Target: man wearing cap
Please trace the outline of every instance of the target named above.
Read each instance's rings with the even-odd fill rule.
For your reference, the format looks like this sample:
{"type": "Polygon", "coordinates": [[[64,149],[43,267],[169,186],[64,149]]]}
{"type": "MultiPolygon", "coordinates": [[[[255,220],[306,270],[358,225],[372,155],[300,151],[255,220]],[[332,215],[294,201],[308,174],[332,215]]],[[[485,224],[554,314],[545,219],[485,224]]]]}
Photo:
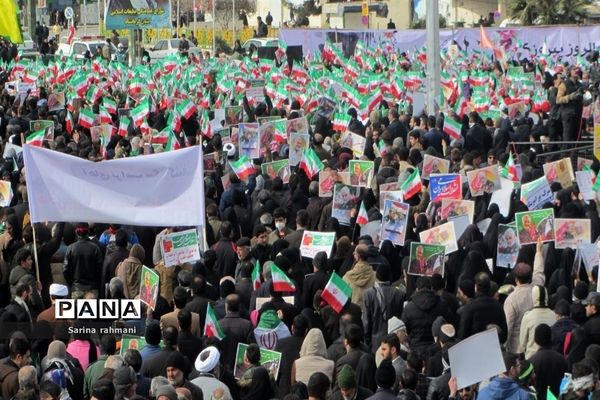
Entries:
{"type": "Polygon", "coordinates": [[[330,400],[364,400],[373,395],[373,392],[367,388],[357,385],[355,372],[350,365],[344,365],[339,373],[337,377],[337,381],[339,389],[334,392],[330,400]]]}
{"type": "Polygon", "coordinates": [[[402,316],[403,306],[403,297],[401,291],[390,284],[391,274],[390,267],[386,264],[379,264],[376,273],[376,281],[373,287],[366,289],[363,294],[362,313],[362,319],[365,335],[365,341],[367,345],[371,347],[371,352],[376,352],[382,338],[387,332],[387,322],[389,318],[402,316]]]}
{"type": "Polygon", "coordinates": [[[238,239],[236,243],[236,252],[238,257],[238,261],[235,268],[235,278],[237,281],[240,277],[240,271],[242,267],[243,263],[248,262],[254,265],[255,261],[256,261],[251,254],[251,240],[247,237],[243,237],[238,239]]]}
{"type": "Polygon", "coordinates": [[[99,286],[101,279],[103,260],[103,256],[99,246],[88,238],[89,226],[87,223],[78,223],[75,230],[78,238],[77,241],[69,245],[66,250],[64,260],[63,273],[68,285],[71,286],[71,298],[76,299],[83,298],[86,293],[92,293],[96,299],[99,294],[99,286]]]}
{"type": "Polygon", "coordinates": [[[68,297],[68,290],[67,286],[60,284],[54,283],[50,285],[49,292],[51,304],[50,307],[41,312],[38,316],[37,319],[38,322],[42,321],[46,321],[53,326],[57,323],[55,316],[55,304],[57,299],[64,299],[68,297]]]}
{"type": "Polygon", "coordinates": [[[514,270],[516,286],[512,293],[507,297],[503,307],[506,318],[508,333],[506,345],[507,352],[520,352],[520,334],[521,322],[525,313],[533,308],[532,288],[532,284],[543,286],[545,285],[545,277],[543,269],[544,262],[544,258],[542,254],[542,243],[538,240],[534,262],[533,272],[530,265],[522,262],[517,264],[514,270]]]}
{"type": "Polygon", "coordinates": [[[589,344],[600,344],[600,293],[595,292],[591,292],[583,302],[586,311],[587,321],[583,324],[583,328],[585,332],[588,339],[589,344]]]}
{"type": "Polygon", "coordinates": [[[407,332],[405,323],[400,319],[396,317],[392,317],[392,318],[388,320],[388,333],[392,333],[396,335],[400,342],[400,355],[405,359],[410,350],[409,340],[407,332]]]}
{"type": "Polygon", "coordinates": [[[190,382],[198,387],[202,390],[205,399],[211,399],[216,389],[222,389],[225,398],[232,398],[228,386],[220,381],[216,376],[220,375],[219,372],[220,364],[219,366],[220,352],[215,346],[209,346],[198,355],[195,361],[195,369],[199,372],[199,376],[190,382]]]}
{"type": "Polygon", "coordinates": [[[175,350],[167,359],[165,365],[166,376],[172,386],[176,388],[181,387],[187,388],[192,394],[193,400],[204,400],[203,391],[197,386],[191,383],[186,377],[189,371],[189,362],[182,354],[175,350]]]}
{"type": "Polygon", "coordinates": [[[119,366],[115,371],[113,377],[113,384],[115,388],[115,400],[128,399],[133,396],[136,392],[137,381],[135,372],[132,367],[128,366],[119,366]]]}
{"type": "Polygon", "coordinates": [[[176,391],[174,387],[172,385],[168,384],[166,385],[162,385],[157,388],[154,394],[155,399],[158,400],[178,400],[178,396],[176,391]]]}

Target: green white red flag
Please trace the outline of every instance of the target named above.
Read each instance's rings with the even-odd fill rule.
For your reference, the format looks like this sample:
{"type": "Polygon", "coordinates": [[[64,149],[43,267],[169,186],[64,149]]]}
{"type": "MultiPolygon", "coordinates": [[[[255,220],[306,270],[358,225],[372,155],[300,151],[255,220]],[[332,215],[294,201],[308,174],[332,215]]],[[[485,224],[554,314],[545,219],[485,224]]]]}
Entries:
{"type": "Polygon", "coordinates": [[[207,310],[205,322],[204,327],[204,336],[209,337],[215,337],[220,340],[226,337],[220,326],[218,322],[218,318],[209,302],[207,305],[207,310]]]}
{"type": "Polygon", "coordinates": [[[402,192],[404,200],[408,200],[409,199],[420,192],[422,187],[422,183],[419,171],[416,167],[413,172],[404,182],[400,187],[400,189],[402,192]]]}
{"type": "Polygon", "coordinates": [[[323,290],[321,297],[339,314],[348,301],[352,294],[351,288],[337,273],[333,272],[328,282],[323,290]]]}
{"type": "Polygon", "coordinates": [[[295,285],[288,277],[285,272],[278,267],[274,264],[271,267],[271,272],[273,287],[276,292],[294,292],[296,289],[295,285]]]}
{"type": "Polygon", "coordinates": [[[307,148],[309,149],[305,149],[302,157],[298,165],[298,167],[304,171],[309,179],[311,179],[322,169],[324,165],[316,153],[312,148],[307,148]]]}

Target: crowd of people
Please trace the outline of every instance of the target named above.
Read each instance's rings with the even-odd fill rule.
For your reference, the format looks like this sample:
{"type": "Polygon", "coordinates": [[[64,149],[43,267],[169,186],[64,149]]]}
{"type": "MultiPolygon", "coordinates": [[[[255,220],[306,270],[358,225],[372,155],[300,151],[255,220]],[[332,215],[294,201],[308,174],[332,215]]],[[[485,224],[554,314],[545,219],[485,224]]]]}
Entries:
{"type": "MultiPolygon", "coordinates": [[[[177,57],[132,68],[99,58],[78,63],[64,57],[46,63],[18,60],[1,63],[0,132],[5,150],[0,176],[11,184],[13,196],[1,210],[0,385],[2,399],[179,399],[285,400],[485,399],[598,399],[600,360],[600,295],[597,291],[598,260],[583,268],[574,248],[557,249],[553,240],[521,245],[512,269],[496,265],[500,225],[514,222],[516,212],[528,211],[519,194],[519,185],[544,177],[543,164],[571,156],[571,151],[544,156],[560,139],[577,141],[591,123],[595,110],[592,96],[596,59],[570,64],[549,57],[523,61],[493,61],[484,53],[443,58],[444,99],[439,112],[415,111],[411,99],[423,84],[421,54],[397,53],[386,45],[370,50],[359,44],[350,59],[328,43],[321,54],[291,63],[278,52],[277,60],[177,57]],[[183,227],[123,226],[109,223],[35,222],[35,237],[28,208],[28,184],[19,146],[33,145],[31,121],[53,121],[53,131],[38,144],[62,153],[95,161],[141,156],[197,145],[215,161],[205,173],[206,242],[201,261],[165,267],[160,238],[183,227]],[[438,201],[431,201],[427,179],[420,179],[422,189],[403,201],[410,206],[403,246],[362,230],[357,221],[362,203],[369,223],[382,220],[380,185],[405,182],[429,155],[449,161],[449,171],[465,176],[461,198],[475,202],[473,219],[456,241],[456,248],[430,276],[409,274],[410,244],[421,242],[420,233],[446,222],[438,201]],[[262,173],[261,163],[287,159],[295,149],[285,131],[260,143],[260,157],[254,158],[253,171],[240,178],[231,165],[238,159],[237,124],[251,124],[269,116],[287,121],[307,119],[308,146],[323,164],[319,170],[344,175],[353,159],[374,161],[373,183],[359,188],[347,222],[332,216],[332,198],[320,194],[319,175],[293,165],[285,178],[262,173]],[[82,334],[86,320],[64,321],[55,319],[56,299],[137,298],[143,265],[161,277],[155,307],[142,307],[142,320],[108,321],[104,325],[134,327],[146,343],[139,351],[117,334],[82,334]],[[460,388],[450,364],[449,349],[462,340],[490,329],[496,329],[506,369],[484,381],[460,388]],[[473,197],[466,181],[467,172],[491,165],[509,171],[513,158],[521,168],[506,213],[492,200],[493,192],[473,197]],[[305,231],[335,232],[332,253],[319,252],[309,259],[300,251],[305,231]],[[335,272],[352,291],[340,309],[329,303],[322,292],[335,272]],[[267,347],[282,354],[277,375],[261,362],[261,350],[267,347]],[[242,105],[244,118],[228,126],[217,110],[242,105]],[[264,98],[249,97],[250,78],[266,78],[264,98]],[[280,292],[273,273],[283,271],[296,290],[280,292]],[[365,140],[360,150],[341,139],[348,131],[365,140]],[[222,336],[205,329],[213,312],[222,336]],[[91,133],[100,124],[113,126],[108,137],[91,133]],[[446,119],[460,126],[459,133],[449,134],[446,119]],[[181,110],[186,98],[195,105],[191,112],[181,110]],[[21,93],[14,81],[33,84],[21,93]],[[239,343],[249,345],[241,357],[236,357],[239,343]],[[489,103],[475,101],[483,91],[489,103]]],[[[583,200],[577,183],[563,184],[550,182],[554,200],[542,205],[557,217],[590,220],[592,244],[600,234],[600,219],[595,200],[583,200]]],[[[600,164],[590,157],[591,170],[597,172],[600,164]]]]}

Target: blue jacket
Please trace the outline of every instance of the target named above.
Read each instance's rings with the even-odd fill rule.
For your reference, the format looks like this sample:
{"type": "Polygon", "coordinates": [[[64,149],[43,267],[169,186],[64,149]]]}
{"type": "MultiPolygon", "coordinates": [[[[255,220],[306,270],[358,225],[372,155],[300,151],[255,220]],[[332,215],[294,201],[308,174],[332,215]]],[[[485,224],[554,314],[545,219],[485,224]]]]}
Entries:
{"type": "Polygon", "coordinates": [[[528,392],[520,387],[515,380],[503,377],[496,377],[491,380],[490,384],[480,391],[477,397],[478,400],[528,400],[531,398],[528,392]]]}

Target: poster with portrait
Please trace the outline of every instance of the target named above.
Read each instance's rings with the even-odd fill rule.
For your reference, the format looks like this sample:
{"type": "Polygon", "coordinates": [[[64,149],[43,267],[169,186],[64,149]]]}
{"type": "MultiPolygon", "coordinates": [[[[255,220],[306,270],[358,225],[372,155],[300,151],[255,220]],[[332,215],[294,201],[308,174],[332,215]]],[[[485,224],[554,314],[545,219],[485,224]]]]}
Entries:
{"type": "Polygon", "coordinates": [[[358,205],[358,200],[360,196],[360,187],[357,187],[336,183],[334,187],[332,213],[332,217],[336,218],[340,225],[350,225],[352,209],[358,205]]]}
{"type": "Polygon", "coordinates": [[[13,197],[13,193],[12,189],[11,182],[2,180],[0,180],[0,206],[3,207],[9,207],[13,197]]]}
{"type": "Polygon", "coordinates": [[[585,167],[587,167],[591,168],[592,164],[593,164],[593,160],[584,158],[582,157],[577,157],[577,166],[576,171],[583,171],[585,167]]]}
{"type": "Polygon", "coordinates": [[[265,120],[263,117],[262,122],[259,122],[260,128],[261,155],[264,156],[267,151],[274,152],[279,152],[282,145],[289,141],[285,129],[286,120],[276,116],[274,119],[265,120]]]}
{"type": "Polygon", "coordinates": [[[92,142],[97,143],[103,143],[108,144],[113,132],[114,126],[107,124],[97,125],[90,127],[90,135],[92,142]]]}
{"type": "Polygon", "coordinates": [[[141,351],[146,345],[146,341],[144,336],[139,336],[127,335],[123,334],[121,341],[120,355],[123,356],[127,350],[131,349],[141,351]]]}
{"type": "Polygon", "coordinates": [[[492,193],[497,190],[501,189],[501,184],[497,166],[493,165],[488,167],[482,168],[467,172],[467,178],[470,191],[473,197],[481,196],[485,193],[492,193]]]}
{"type": "Polygon", "coordinates": [[[564,190],[565,189],[571,187],[572,183],[575,178],[571,162],[569,158],[564,158],[555,162],[545,163],[543,167],[544,174],[547,179],[549,184],[551,184],[554,182],[559,182],[564,190]]]}
{"type": "Polygon", "coordinates": [[[428,179],[431,174],[445,174],[449,172],[450,161],[437,157],[425,153],[424,157],[421,178],[428,179]]]}
{"type": "Polygon", "coordinates": [[[383,218],[382,220],[380,237],[381,241],[388,240],[397,245],[403,246],[405,241],[409,214],[409,205],[400,201],[390,200],[386,200],[383,209],[383,218]]]}
{"type": "Polygon", "coordinates": [[[231,139],[231,135],[230,128],[221,128],[219,129],[214,131],[214,136],[218,135],[219,136],[221,137],[221,141],[223,145],[230,143],[232,143],[231,139]]]}
{"type": "Polygon", "coordinates": [[[416,242],[412,242],[410,246],[409,265],[408,274],[412,275],[427,276],[431,276],[434,274],[444,275],[445,246],[441,245],[422,243],[416,242]]]}
{"type": "Polygon", "coordinates": [[[295,166],[299,163],[302,158],[304,152],[309,146],[309,135],[306,133],[292,133],[289,137],[289,160],[290,166],[295,166]]]}
{"type": "Polygon", "coordinates": [[[139,297],[142,302],[152,309],[155,307],[158,295],[159,285],[159,275],[153,270],[144,266],[142,268],[140,288],[140,293],[139,297]]]}
{"type": "Polygon", "coordinates": [[[242,106],[230,106],[225,108],[225,126],[234,126],[239,124],[243,122],[244,112],[242,106]]]}
{"type": "Polygon", "coordinates": [[[349,168],[351,184],[352,186],[356,186],[368,188],[370,187],[374,172],[374,161],[354,160],[349,160],[349,168]]]}
{"type": "Polygon", "coordinates": [[[517,259],[520,248],[517,232],[514,223],[510,224],[498,224],[498,231],[497,256],[496,266],[503,267],[512,269],[516,264],[517,259]]]}
{"type": "Polygon", "coordinates": [[[35,120],[30,122],[30,131],[31,133],[43,130],[44,132],[44,141],[52,142],[54,139],[54,121],[42,120],[35,120]]]}
{"type": "Polygon", "coordinates": [[[335,101],[327,97],[323,96],[318,99],[318,105],[317,114],[322,117],[331,120],[334,113],[337,107],[337,105],[335,101]]]}
{"type": "Polygon", "coordinates": [[[457,240],[454,227],[454,223],[450,221],[446,223],[432,228],[428,230],[424,231],[419,234],[421,242],[429,244],[441,244],[445,246],[445,254],[449,254],[454,252],[458,250],[457,240]]]}
{"type": "Polygon", "coordinates": [[[55,92],[48,95],[48,108],[49,112],[51,112],[60,111],[65,109],[66,103],[65,93],[63,92],[55,92]]]}
{"type": "MultiPolygon", "coordinates": [[[[275,380],[277,379],[282,356],[282,353],[260,347],[260,357],[259,364],[268,370],[270,376],[275,380]]],[[[234,378],[240,380],[250,365],[245,362],[245,355],[248,345],[243,343],[238,343],[236,354],[234,370],[234,378]]]]}
{"type": "Polygon", "coordinates": [[[447,220],[451,218],[464,215],[468,216],[470,223],[473,223],[474,218],[474,214],[475,202],[471,200],[442,199],[440,210],[440,215],[442,219],[447,220]]]}
{"type": "Polygon", "coordinates": [[[217,167],[219,163],[219,153],[217,152],[207,154],[203,154],[203,170],[205,174],[215,172],[217,167]]]}
{"type": "Polygon", "coordinates": [[[380,210],[384,210],[385,201],[388,200],[403,201],[403,192],[400,190],[395,190],[391,191],[386,191],[380,192],[379,201],[380,199],[380,210]]]}
{"type": "Polygon", "coordinates": [[[555,224],[555,249],[561,249],[568,248],[575,249],[582,245],[589,244],[591,243],[591,219],[585,219],[555,218],[554,222],[555,224]]]}
{"type": "Polygon", "coordinates": [[[537,242],[540,238],[542,242],[553,241],[555,237],[554,230],[554,209],[544,209],[518,213],[515,214],[516,227],[519,239],[520,246],[537,242]]]}
{"type": "Polygon", "coordinates": [[[276,177],[280,177],[285,185],[286,184],[289,183],[290,174],[289,159],[285,159],[261,164],[261,170],[262,174],[266,174],[271,180],[276,177]]]}
{"type": "Polygon", "coordinates": [[[345,185],[350,185],[350,172],[340,172],[335,169],[327,168],[319,172],[319,197],[332,197],[335,184],[337,183],[341,183],[345,185]]]}
{"type": "Polygon", "coordinates": [[[354,156],[358,158],[362,157],[364,155],[364,151],[366,143],[366,138],[363,137],[355,133],[349,131],[345,131],[347,132],[343,133],[340,139],[340,146],[347,148],[352,150],[354,156]]]}
{"type": "Polygon", "coordinates": [[[104,18],[106,29],[136,29],[159,28],[172,28],[170,2],[166,0],[108,0],[105,7],[104,18]]]}
{"type": "Polygon", "coordinates": [[[239,130],[238,135],[239,157],[246,156],[250,159],[255,159],[260,157],[260,149],[259,145],[260,141],[260,134],[259,127],[258,123],[242,123],[238,125],[239,130]]]}
{"type": "Polygon", "coordinates": [[[596,176],[592,170],[585,170],[581,171],[575,171],[576,181],[580,192],[584,200],[588,201],[596,199],[596,193],[593,189],[594,183],[596,176]]]}
{"type": "Polygon", "coordinates": [[[294,119],[286,120],[286,131],[287,137],[290,137],[292,133],[298,133],[309,134],[309,125],[308,121],[306,117],[300,117],[294,119]]]}

